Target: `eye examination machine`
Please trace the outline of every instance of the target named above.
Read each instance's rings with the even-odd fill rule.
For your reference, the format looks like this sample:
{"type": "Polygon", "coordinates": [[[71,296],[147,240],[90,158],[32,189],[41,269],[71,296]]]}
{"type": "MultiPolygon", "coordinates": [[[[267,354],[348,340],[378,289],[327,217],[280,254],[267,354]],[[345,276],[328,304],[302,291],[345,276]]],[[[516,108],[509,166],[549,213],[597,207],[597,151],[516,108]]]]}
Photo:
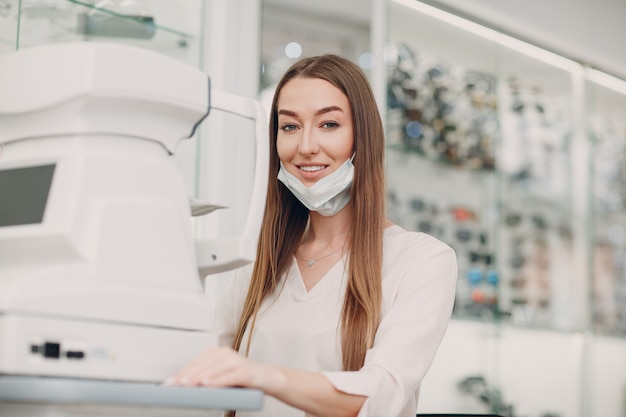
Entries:
{"type": "Polygon", "coordinates": [[[178,409],[183,411],[155,415],[207,415],[205,410],[260,409],[264,398],[258,390],[167,387],[160,384],[205,348],[218,342],[211,328],[212,307],[205,294],[203,277],[253,262],[263,211],[267,183],[268,151],[266,120],[261,105],[254,100],[211,90],[208,76],[194,67],[149,50],[119,44],[75,42],[32,47],[0,56],[0,415],[116,415],[133,416],[178,409]],[[194,238],[192,216],[208,215],[220,205],[189,198],[184,177],[173,160],[179,142],[190,137],[214,109],[251,120],[255,127],[255,166],[251,172],[252,194],[242,236],[194,238]]]}

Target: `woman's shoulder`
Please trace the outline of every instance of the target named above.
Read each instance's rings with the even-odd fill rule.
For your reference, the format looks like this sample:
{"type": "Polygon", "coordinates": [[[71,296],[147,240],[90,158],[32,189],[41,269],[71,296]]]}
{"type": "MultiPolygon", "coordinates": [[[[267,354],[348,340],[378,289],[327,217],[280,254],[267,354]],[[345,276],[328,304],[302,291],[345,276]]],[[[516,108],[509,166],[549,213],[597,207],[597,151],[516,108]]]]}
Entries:
{"type": "Polygon", "coordinates": [[[393,224],[385,228],[384,239],[384,246],[385,254],[392,253],[396,253],[417,252],[421,253],[430,252],[454,252],[450,246],[441,240],[427,233],[407,230],[397,224],[393,224]]]}
{"type": "Polygon", "coordinates": [[[448,264],[452,265],[456,265],[457,261],[457,257],[453,248],[443,241],[427,233],[407,230],[398,225],[393,225],[385,228],[383,248],[383,267],[385,271],[407,271],[417,269],[423,270],[424,268],[435,267],[440,264],[444,265],[448,264]]]}
{"type": "Polygon", "coordinates": [[[453,248],[441,240],[429,234],[423,232],[409,231],[396,224],[385,228],[383,263],[383,280],[391,280],[387,282],[396,282],[405,281],[403,277],[414,277],[405,282],[414,282],[410,285],[418,285],[425,280],[429,280],[434,276],[440,277],[445,276],[451,279],[434,280],[444,284],[457,282],[458,270],[457,256],[453,248]]]}

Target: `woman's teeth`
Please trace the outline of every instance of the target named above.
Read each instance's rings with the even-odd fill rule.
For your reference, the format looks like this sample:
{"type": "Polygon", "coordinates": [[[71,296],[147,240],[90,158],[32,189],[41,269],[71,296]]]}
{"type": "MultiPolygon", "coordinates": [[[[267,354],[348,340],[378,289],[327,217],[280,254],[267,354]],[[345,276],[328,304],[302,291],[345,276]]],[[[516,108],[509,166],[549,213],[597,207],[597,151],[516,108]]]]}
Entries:
{"type": "Polygon", "coordinates": [[[324,166],[301,166],[300,169],[304,171],[311,172],[318,171],[324,169],[324,166]]]}

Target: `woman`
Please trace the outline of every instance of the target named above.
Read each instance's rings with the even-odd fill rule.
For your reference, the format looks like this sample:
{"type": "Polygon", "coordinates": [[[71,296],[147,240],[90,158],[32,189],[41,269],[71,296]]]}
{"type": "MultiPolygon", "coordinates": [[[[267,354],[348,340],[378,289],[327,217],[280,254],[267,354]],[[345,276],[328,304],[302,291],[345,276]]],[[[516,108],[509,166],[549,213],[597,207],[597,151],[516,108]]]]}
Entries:
{"type": "Polygon", "coordinates": [[[456,256],[450,247],[424,233],[408,232],[386,220],[384,210],[384,132],[373,94],[363,73],[354,63],[333,54],[299,60],[289,69],[278,84],[272,104],[270,126],[270,182],[255,266],[238,271],[217,311],[216,320],[222,343],[232,347],[212,348],[181,370],[171,382],[178,385],[239,386],[261,389],[267,394],[263,411],[252,413],[256,416],[415,416],[420,384],[436,353],[452,311],[457,274],[456,256]]]}

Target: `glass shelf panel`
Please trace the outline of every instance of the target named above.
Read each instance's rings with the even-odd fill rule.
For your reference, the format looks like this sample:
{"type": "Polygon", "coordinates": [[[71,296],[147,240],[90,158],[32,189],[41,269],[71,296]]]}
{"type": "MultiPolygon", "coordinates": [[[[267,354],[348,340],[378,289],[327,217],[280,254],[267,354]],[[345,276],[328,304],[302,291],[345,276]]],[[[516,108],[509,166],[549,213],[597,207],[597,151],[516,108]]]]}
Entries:
{"type": "Polygon", "coordinates": [[[580,329],[584,324],[584,307],[575,302],[582,289],[576,285],[585,279],[573,278],[582,271],[574,271],[575,264],[574,234],[579,233],[572,210],[575,192],[585,193],[574,189],[571,184],[572,168],[578,161],[572,161],[573,95],[573,81],[571,73],[515,50],[502,48],[499,74],[499,116],[501,135],[496,158],[500,190],[500,213],[498,228],[499,253],[497,265],[501,275],[500,298],[501,308],[511,313],[511,321],[520,325],[569,330],[580,329]]]}
{"type": "Polygon", "coordinates": [[[19,49],[47,43],[75,41],[100,41],[129,44],[157,51],[195,66],[200,66],[202,0],[184,0],[174,3],[163,0],[159,1],[129,1],[113,0],[93,1],[65,0],[32,1],[22,0],[18,31],[19,49]]]}
{"type": "Polygon", "coordinates": [[[591,247],[593,256],[591,293],[592,301],[592,325],[595,332],[606,335],[626,337],[626,95],[596,83],[587,82],[588,128],[593,151],[592,171],[593,241],[591,247]]]}

